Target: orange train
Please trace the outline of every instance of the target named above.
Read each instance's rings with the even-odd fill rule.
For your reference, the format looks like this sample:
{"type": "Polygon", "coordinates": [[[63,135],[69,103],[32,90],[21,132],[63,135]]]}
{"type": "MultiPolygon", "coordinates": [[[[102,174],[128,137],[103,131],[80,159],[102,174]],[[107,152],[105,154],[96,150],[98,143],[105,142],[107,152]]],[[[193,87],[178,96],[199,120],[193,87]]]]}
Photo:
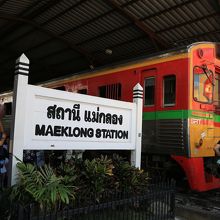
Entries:
{"type": "Polygon", "coordinates": [[[46,82],[42,86],[101,97],[126,101],[132,101],[132,89],[138,82],[144,87],[143,109],[142,163],[147,169],[174,172],[180,178],[187,179],[190,188],[197,191],[203,191],[220,188],[220,44],[214,43],[203,42],[193,44],[181,49],[166,53],[144,57],[118,65],[112,65],[101,69],[75,75],[46,82]]]}

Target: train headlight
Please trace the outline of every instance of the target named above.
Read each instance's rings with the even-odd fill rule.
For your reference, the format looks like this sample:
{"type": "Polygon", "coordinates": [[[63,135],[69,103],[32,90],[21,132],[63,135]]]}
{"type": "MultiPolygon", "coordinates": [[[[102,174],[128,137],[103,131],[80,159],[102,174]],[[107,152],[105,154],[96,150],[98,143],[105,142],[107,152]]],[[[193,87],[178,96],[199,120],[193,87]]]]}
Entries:
{"type": "Polygon", "coordinates": [[[199,142],[196,143],[196,147],[199,148],[203,145],[203,140],[204,139],[200,138],[199,142]]]}
{"type": "Polygon", "coordinates": [[[204,51],[200,48],[198,49],[197,50],[197,54],[200,59],[203,58],[204,54],[204,51]]]}
{"type": "Polygon", "coordinates": [[[216,155],[219,156],[220,156],[220,146],[219,142],[215,145],[214,150],[216,155]]]}

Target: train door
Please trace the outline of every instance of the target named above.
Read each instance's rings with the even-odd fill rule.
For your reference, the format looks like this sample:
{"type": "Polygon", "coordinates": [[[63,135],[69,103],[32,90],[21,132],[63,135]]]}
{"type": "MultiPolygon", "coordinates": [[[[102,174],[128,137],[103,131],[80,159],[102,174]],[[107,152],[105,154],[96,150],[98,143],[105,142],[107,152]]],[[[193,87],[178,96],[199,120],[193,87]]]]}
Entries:
{"type": "Polygon", "coordinates": [[[143,104],[143,126],[142,151],[145,152],[149,152],[155,148],[156,140],[156,93],[157,89],[156,76],[156,69],[146,69],[148,70],[143,70],[141,73],[141,83],[143,87],[144,91],[143,104]]]}

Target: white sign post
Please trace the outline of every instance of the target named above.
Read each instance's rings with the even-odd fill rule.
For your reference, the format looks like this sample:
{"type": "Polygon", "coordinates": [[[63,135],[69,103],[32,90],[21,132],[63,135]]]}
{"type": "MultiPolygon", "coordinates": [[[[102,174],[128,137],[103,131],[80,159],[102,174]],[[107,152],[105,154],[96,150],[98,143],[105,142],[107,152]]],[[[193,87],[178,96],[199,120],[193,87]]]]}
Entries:
{"type": "MultiPolygon", "coordinates": [[[[142,87],[138,84],[134,87],[134,102],[132,103],[73,93],[35,86],[28,84],[28,67],[29,61],[23,54],[16,62],[17,67],[15,79],[14,96],[14,117],[12,153],[21,160],[23,160],[23,150],[65,150],[69,149],[74,150],[131,150],[131,161],[133,165],[140,168],[141,150],[142,110],[142,99],[143,91],[142,87]]],[[[12,175],[11,184],[16,183],[16,160],[13,156],[12,161],[12,175]]]]}
{"type": "Polygon", "coordinates": [[[17,161],[14,156],[15,156],[21,160],[23,160],[23,150],[25,135],[24,125],[25,121],[25,114],[29,113],[25,112],[26,100],[28,81],[29,65],[29,61],[27,57],[23,54],[16,60],[15,72],[14,83],[13,101],[12,120],[13,124],[11,130],[11,137],[12,141],[9,142],[12,144],[10,151],[12,151],[12,156],[10,161],[11,175],[10,182],[12,186],[16,181],[16,173],[17,175],[16,165],[17,161]]]}
{"type": "Polygon", "coordinates": [[[136,167],[141,168],[141,157],[142,131],[142,116],[143,108],[142,110],[143,102],[143,89],[139,83],[133,88],[133,102],[136,103],[136,137],[135,150],[132,150],[131,153],[131,164],[135,166],[136,167]]]}

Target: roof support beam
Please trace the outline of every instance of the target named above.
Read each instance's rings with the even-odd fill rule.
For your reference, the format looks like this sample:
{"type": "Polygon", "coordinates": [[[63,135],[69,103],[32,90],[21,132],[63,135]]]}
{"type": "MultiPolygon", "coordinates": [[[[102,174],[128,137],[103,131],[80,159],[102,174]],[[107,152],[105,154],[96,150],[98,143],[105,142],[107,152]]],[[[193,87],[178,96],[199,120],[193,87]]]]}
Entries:
{"type": "MultiPolygon", "coordinates": [[[[25,14],[28,14],[28,19],[31,20],[35,18],[40,13],[42,13],[47,10],[52,6],[54,6],[60,2],[60,0],[50,0],[52,1],[48,1],[48,2],[37,9],[33,11],[29,14],[27,13],[31,10],[39,4],[43,3],[40,1],[37,2],[30,6],[26,9],[17,15],[17,17],[23,17],[27,15],[25,14]]],[[[13,29],[18,29],[17,22],[18,21],[14,20],[13,23],[7,24],[3,27],[3,29],[7,29],[2,32],[5,33],[1,35],[0,38],[1,39],[9,34],[15,30],[13,29]]]]}
{"type": "Polygon", "coordinates": [[[170,31],[171,30],[185,26],[189,24],[195,23],[201,21],[205,19],[212,18],[216,16],[220,16],[220,14],[216,12],[210,14],[206,16],[201,15],[203,16],[200,17],[195,19],[193,19],[189,21],[180,23],[176,25],[171,26],[167,28],[162,29],[155,33],[170,31]]]}
{"type": "MultiPolygon", "coordinates": [[[[36,3],[32,5],[27,9],[20,14],[20,16],[27,17],[30,19],[32,19],[46,11],[52,7],[53,7],[59,3],[60,3],[60,0],[51,0],[47,2],[40,7],[36,9],[33,8],[37,7],[36,6],[36,3]],[[33,11],[32,12],[28,12],[31,10],[34,9],[33,11]]],[[[38,1],[37,4],[41,3],[41,1],[38,1]]]]}
{"type": "Polygon", "coordinates": [[[79,42],[81,43],[75,44],[78,45],[83,45],[94,40],[97,40],[109,35],[116,32],[129,27],[131,26],[131,23],[127,24],[126,24],[122,26],[120,26],[112,30],[107,31],[103,33],[90,38],[86,40],[79,42]]]}
{"type": "MultiPolygon", "coordinates": [[[[108,11],[99,15],[99,16],[93,18],[89,20],[79,24],[79,25],[73,27],[67,30],[60,34],[63,36],[85,26],[94,22],[95,22],[100,19],[106,16],[112,14],[110,13],[114,13],[114,9],[112,9],[108,11]]],[[[76,7],[80,4],[84,4],[82,3],[86,1],[87,0],[81,0],[81,1],[72,7],[71,7],[64,11],[56,15],[50,19],[48,20],[44,23],[41,25],[44,25],[48,23],[53,20],[53,21],[61,16],[70,10],[76,7]]],[[[137,1],[140,1],[138,0],[134,0],[123,4],[121,7],[125,7],[137,1]]]]}
{"type": "MultiPolygon", "coordinates": [[[[55,20],[60,18],[61,17],[66,13],[71,10],[72,10],[78,6],[79,5],[84,4],[82,3],[88,0],[81,0],[81,1],[74,4],[70,7],[63,11],[53,16],[44,22],[39,25],[43,26],[47,24],[52,21],[56,21],[55,20]]],[[[84,26],[89,23],[87,22],[86,22],[67,30],[60,34],[61,37],[61,35],[63,36],[69,33],[70,32],[75,31],[75,30],[84,26]]],[[[95,18],[91,21],[91,19],[89,22],[92,22],[101,18],[102,17],[107,15],[108,14],[113,12],[115,10],[111,10],[106,13],[102,14],[102,15],[95,18]]],[[[12,40],[17,40],[27,35],[32,33],[33,31],[34,30],[29,30],[21,35],[15,39],[12,40]]],[[[46,40],[44,44],[48,43],[51,39],[47,40],[46,40]]],[[[19,16],[16,17],[20,17],[20,14],[19,16]]],[[[59,3],[60,0],[58,0],[59,3]]],[[[40,14],[43,12],[39,13],[40,14]]],[[[1,40],[1,35],[0,38],[1,40]]],[[[9,43],[11,42],[6,42],[9,43]]]]}
{"type": "Polygon", "coordinates": [[[121,14],[125,17],[132,22],[151,39],[154,44],[154,45],[158,50],[162,48],[164,49],[167,47],[166,44],[163,39],[162,39],[154,32],[142,21],[138,19],[131,13],[127,10],[123,8],[114,0],[107,0],[107,4],[108,3],[121,14]]]}
{"type": "Polygon", "coordinates": [[[185,41],[189,41],[195,39],[199,39],[197,38],[203,37],[209,35],[220,34],[220,29],[218,29],[213,31],[207,32],[205,32],[201,34],[196,35],[182,39],[175,42],[176,44],[177,42],[177,44],[185,41]]]}
{"type": "Polygon", "coordinates": [[[189,1],[185,1],[181,3],[166,9],[160,11],[156,13],[154,13],[151,15],[149,15],[141,19],[141,21],[144,21],[150,19],[154,17],[159,16],[162,14],[169,12],[173,10],[175,10],[184,6],[188,4],[193,4],[191,3],[195,2],[199,0],[187,0],[189,1]]]}
{"type": "MultiPolygon", "coordinates": [[[[65,10],[60,12],[57,14],[53,16],[42,24],[43,25],[45,25],[52,21],[54,22],[57,18],[58,19],[70,11],[74,9],[80,5],[81,5],[88,0],[82,0],[80,1],[75,3],[70,7],[66,9],[65,10]]],[[[59,3],[60,0],[58,0],[59,3]]],[[[41,13],[42,12],[38,13],[41,14],[41,13]]]]}
{"type": "Polygon", "coordinates": [[[51,37],[60,41],[64,43],[67,47],[76,51],[80,54],[84,56],[87,60],[89,65],[90,65],[92,61],[92,57],[85,51],[81,48],[73,44],[72,44],[67,40],[63,38],[62,37],[55,34],[44,28],[39,24],[35,22],[28,19],[23,18],[10,15],[1,13],[0,15],[0,19],[8,20],[13,21],[24,23],[31,26],[32,27],[39,30],[40,31],[51,37]]]}
{"type": "MultiPolygon", "coordinates": [[[[65,31],[58,36],[62,37],[66,36],[65,35],[74,31],[85,26],[89,23],[95,22],[99,19],[112,13],[116,10],[112,9],[90,20],[80,24],[80,25],[73,27],[65,31]]],[[[57,14],[46,21],[40,24],[41,26],[42,27],[52,21],[56,20],[56,19],[61,17],[62,15],[75,8],[79,5],[83,4],[83,3],[88,0],[81,0],[81,1],[74,4],[70,7],[63,11],[57,14]]],[[[51,38],[35,46],[30,48],[29,50],[25,51],[26,53],[29,51],[39,47],[46,44],[50,41],[51,41],[51,38]]],[[[29,30],[29,31],[24,33],[15,39],[12,39],[16,41],[25,36],[32,33],[33,31],[34,30],[29,30]]],[[[120,7],[124,7],[123,8],[136,2],[140,0],[132,0],[132,1],[125,3],[120,7]]],[[[49,8],[45,6],[47,5],[43,5],[43,7],[41,7],[42,11],[37,10],[39,14],[47,10],[49,8]]],[[[16,17],[21,17],[19,16],[25,14],[32,8],[29,7],[28,9],[23,12],[18,16],[16,17]]],[[[28,19],[31,14],[32,19],[36,16],[37,16],[37,13],[32,13],[29,15],[27,16],[29,17],[24,19],[28,19]]],[[[56,0],[50,2],[53,2],[53,7],[57,2],[57,0],[56,0]]],[[[78,47],[80,47],[81,43],[77,44],[74,44],[78,47]]],[[[9,45],[11,41],[10,41],[5,44],[8,45],[9,45]]],[[[96,62],[98,62],[94,60],[91,61],[91,63],[96,62]]],[[[129,26],[132,24],[130,23],[125,26],[129,26]]],[[[14,23],[17,23],[17,21],[14,21],[14,23]]],[[[116,30],[112,30],[113,33],[116,30]]],[[[49,6],[48,3],[47,6],[49,6]]],[[[103,36],[105,35],[104,33],[103,36]]],[[[1,39],[1,35],[0,37],[1,39]]]]}
{"type": "MultiPolygon", "coordinates": [[[[126,41],[122,43],[118,43],[110,46],[110,48],[115,50],[115,48],[120,47],[121,47],[127,44],[136,42],[142,40],[146,40],[146,37],[144,36],[139,36],[141,37],[134,38],[126,41]]],[[[98,50],[93,53],[94,55],[100,53],[101,54],[104,52],[102,50],[98,50]]]]}

